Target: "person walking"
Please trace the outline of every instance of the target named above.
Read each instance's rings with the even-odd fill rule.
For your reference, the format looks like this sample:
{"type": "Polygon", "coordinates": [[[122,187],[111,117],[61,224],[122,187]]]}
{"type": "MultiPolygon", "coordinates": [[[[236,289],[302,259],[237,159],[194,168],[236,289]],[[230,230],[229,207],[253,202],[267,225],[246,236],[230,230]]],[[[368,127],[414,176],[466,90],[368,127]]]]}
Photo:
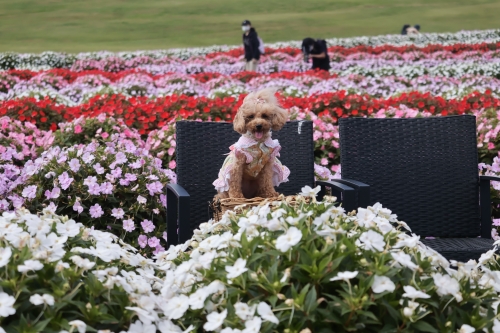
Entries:
{"type": "Polygon", "coordinates": [[[302,40],[302,50],[304,57],[304,61],[308,62],[310,57],[312,59],[312,69],[315,69],[328,71],[330,68],[330,62],[327,45],[326,41],[322,39],[314,39],[309,37],[302,40]]]}
{"type": "Polygon", "coordinates": [[[245,56],[245,62],[246,60],[245,69],[247,71],[256,71],[258,63],[261,53],[259,48],[260,42],[256,31],[249,20],[244,20],[242,23],[243,36],[243,40],[245,56]]]}

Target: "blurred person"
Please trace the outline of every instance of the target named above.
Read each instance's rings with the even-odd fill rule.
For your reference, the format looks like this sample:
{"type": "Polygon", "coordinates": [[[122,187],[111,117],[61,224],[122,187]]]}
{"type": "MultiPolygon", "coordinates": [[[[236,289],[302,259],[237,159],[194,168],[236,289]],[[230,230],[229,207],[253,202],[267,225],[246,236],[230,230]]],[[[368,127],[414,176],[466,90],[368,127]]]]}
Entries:
{"type": "Polygon", "coordinates": [[[258,62],[260,58],[261,53],[260,46],[261,43],[257,33],[254,27],[252,27],[250,20],[243,20],[242,25],[244,50],[245,54],[245,62],[246,60],[245,69],[247,71],[256,71],[258,62]]]}
{"type": "Polygon", "coordinates": [[[407,35],[407,30],[410,26],[409,24],[405,24],[402,29],[401,31],[401,35],[407,35]]]}
{"type": "Polygon", "coordinates": [[[317,69],[329,71],[330,67],[330,62],[327,48],[327,44],[325,40],[319,39],[316,40],[310,37],[303,39],[302,44],[302,51],[304,55],[304,61],[308,62],[310,57],[312,60],[312,69],[317,69]]]}
{"type": "Polygon", "coordinates": [[[413,27],[408,27],[406,31],[407,31],[407,35],[418,35],[419,33],[419,28],[421,27],[417,25],[413,27]],[[418,30],[416,27],[418,26],[418,30]]]}

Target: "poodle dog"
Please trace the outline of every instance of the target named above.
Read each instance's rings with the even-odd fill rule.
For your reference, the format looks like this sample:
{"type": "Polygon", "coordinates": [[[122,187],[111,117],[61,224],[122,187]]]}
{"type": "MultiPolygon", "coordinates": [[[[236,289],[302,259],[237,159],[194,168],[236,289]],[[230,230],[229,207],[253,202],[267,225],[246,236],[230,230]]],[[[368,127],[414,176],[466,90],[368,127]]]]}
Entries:
{"type": "Polygon", "coordinates": [[[218,177],[213,184],[218,192],[218,198],[245,198],[249,199],[254,197],[271,198],[279,195],[273,188],[283,182],[287,182],[290,171],[286,166],[282,165],[278,158],[281,147],[278,141],[271,138],[271,130],[278,131],[284,126],[288,118],[288,112],[280,107],[272,89],[264,89],[246,96],[235,117],[233,124],[234,130],[242,135],[238,141],[230,147],[230,152],[225,160],[218,177]]]}

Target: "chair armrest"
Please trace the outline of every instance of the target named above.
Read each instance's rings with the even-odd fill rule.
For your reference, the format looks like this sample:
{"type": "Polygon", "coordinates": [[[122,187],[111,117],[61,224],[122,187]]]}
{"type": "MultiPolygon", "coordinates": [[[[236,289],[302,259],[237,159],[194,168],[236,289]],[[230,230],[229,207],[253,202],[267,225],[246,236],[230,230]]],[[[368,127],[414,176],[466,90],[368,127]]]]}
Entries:
{"type": "Polygon", "coordinates": [[[367,208],[370,204],[370,187],[369,185],[359,181],[348,179],[334,179],[333,181],[349,186],[353,188],[357,191],[357,201],[358,207],[367,208]]]}
{"type": "Polygon", "coordinates": [[[331,188],[333,195],[337,196],[340,200],[339,200],[342,204],[347,213],[357,209],[356,194],[356,190],[353,188],[335,181],[316,181],[316,185],[320,185],[321,189],[318,196],[321,201],[326,193],[325,188],[327,187],[331,188]]]}
{"type": "Polygon", "coordinates": [[[480,184],[480,202],[481,224],[481,237],[484,238],[491,239],[492,220],[491,219],[491,207],[490,184],[491,181],[500,181],[500,177],[492,176],[479,176],[480,184]]]}
{"type": "Polygon", "coordinates": [[[171,245],[176,245],[185,241],[191,237],[191,231],[189,227],[190,217],[190,196],[186,190],[181,186],[177,184],[168,184],[166,188],[167,212],[167,249],[171,245]]]}

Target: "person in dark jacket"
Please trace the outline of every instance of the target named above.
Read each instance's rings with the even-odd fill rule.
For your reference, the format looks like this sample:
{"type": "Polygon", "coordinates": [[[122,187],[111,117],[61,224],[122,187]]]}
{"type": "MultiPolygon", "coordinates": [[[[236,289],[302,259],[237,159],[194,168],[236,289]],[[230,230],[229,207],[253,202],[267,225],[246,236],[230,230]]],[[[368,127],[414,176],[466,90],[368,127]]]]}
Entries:
{"type": "Polygon", "coordinates": [[[245,68],[246,71],[256,71],[258,62],[260,58],[260,53],[259,46],[260,44],[256,30],[251,26],[251,22],[247,20],[242,22],[243,37],[242,35],[243,40],[245,56],[246,63],[245,68]]]}
{"type": "Polygon", "coordinates": [[[317,69],[329,71],[330,67],[330,62],[327,47],[326,41],[319,39],[305,38],[302,43],[302,51],[304,55],[304,61],[308,62],[309,58],[312,58],[312,69],[317,69]]]}

